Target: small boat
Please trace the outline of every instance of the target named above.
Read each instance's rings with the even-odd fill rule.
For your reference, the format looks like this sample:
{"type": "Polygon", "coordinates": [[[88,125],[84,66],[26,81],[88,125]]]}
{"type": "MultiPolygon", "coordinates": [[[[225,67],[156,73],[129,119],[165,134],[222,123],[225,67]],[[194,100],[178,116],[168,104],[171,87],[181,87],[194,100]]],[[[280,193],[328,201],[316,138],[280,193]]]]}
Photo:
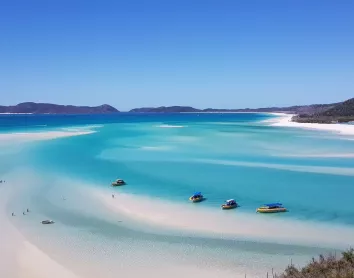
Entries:
{"type": "Polygon", "coordinates": [[[45,220],[40,223],[44,224],[51,224],[56,223],[52,220],[45,220]]]}
{"type": "Polygon", "coordinates": [[[237,202],[233,199],[228,199],[230,200],[226,200],[224,204],[221,205],[222,209],[230,209],[237,208],[238,206],[237,202]]]}
{"type": "Polygon", "coordinates": [[[200,193],[202,192],[196,192],[188,199],[191,201],[195,203],[196,202],[200,202],[204,200],[204,198],[202,194],[200,193]]]}
{"type": "Polygon", "coordinates": [[[125,185],[126,184],[124,180],[120,179],[115,180],[117,181],[112,182],[112,186],[118,186],[125,185]]]}
{"type": "Polygon", "coordinates": [[[259,207],[256,211],[259,213],[271,213],[286,212],[287,210],[287,209],[283,207],[281,203],[272,203],[268,204],[263,205],[265,206],[259,207]]]}

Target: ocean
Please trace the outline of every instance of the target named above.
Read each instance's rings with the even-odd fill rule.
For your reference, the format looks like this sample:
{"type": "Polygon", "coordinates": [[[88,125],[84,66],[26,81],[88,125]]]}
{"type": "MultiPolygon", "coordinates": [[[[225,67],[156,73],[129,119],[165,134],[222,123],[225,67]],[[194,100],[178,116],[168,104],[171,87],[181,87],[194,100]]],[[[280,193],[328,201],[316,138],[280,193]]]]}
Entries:
{"type": "Polygon", "coordinates": [[[266,277],[266,273],[281,272],[290,263],[302,265],[318,254],[338,252],[354,245],[354,189],[353,185],[354,167],[354,136],[319,130],[274,126],[281,116],[258,113],[220,113],[144,114],[121,113],[105,115],[0,115],[0,180],[5,180],[0,187],[9,191],[5,207],[8,220],[25,239],[78,277],[115,277],[119,272],[127,278],[150,274],[159,277],[171,272],[176,277],[200,274],[206,277],[218,277],[225,274],[234,277],[266,277]],[[258,206],[273,202],[280,202],[289,210],[285,213],[267,215],[255,213],[258,206]],[[240,204],[239,208],[223,212],[219,206],[227,199],[233,198],[240,204]],[[190,203],[188,199],[195,191],[201,191],[207,200],[197,204],[190,203]],[[110,184],[120,177],[128,183],[124,186],[113,188],[110,184]],[[38,223],[45,219],[53,219],[55,224],[46,226],[38,223]],[[30,213],[22,214],[29,207],[30,213]],[[13,211],[17,217],[10,217],[13,211]]]}

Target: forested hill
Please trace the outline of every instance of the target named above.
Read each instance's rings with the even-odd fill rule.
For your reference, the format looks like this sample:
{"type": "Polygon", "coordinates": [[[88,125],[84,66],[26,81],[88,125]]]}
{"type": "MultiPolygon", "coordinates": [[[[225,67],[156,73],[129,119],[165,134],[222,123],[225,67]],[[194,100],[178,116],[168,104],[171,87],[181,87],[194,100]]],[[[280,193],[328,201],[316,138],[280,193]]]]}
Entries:
{"type": "Polygon", "coordinates": [[[354,121],[354,98],[341,102],[323,111],[316,112],[311,114],[300,114],[294,117],[293,116],[293,121],[299,122],[316,123],[326,123],[349,122],[354,121]]]}
{"type": "Polygon", "coordinates": [[[12,106],[0,106],[0,113],[20,113],[43,114],[96,114],[115,113],[120,112],[115,108],[106,104],[92,107],[88,106],[61,105],[56,104],[44,103],[24,102],[26,103],[22,103],[12,106]]]}

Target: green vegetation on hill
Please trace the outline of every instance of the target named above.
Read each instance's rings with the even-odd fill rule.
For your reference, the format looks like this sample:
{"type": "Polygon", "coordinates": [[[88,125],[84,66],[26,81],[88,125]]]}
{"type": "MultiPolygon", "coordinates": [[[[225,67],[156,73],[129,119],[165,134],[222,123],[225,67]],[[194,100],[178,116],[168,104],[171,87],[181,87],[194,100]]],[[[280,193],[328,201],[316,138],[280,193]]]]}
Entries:
{"type": "Polygon", "coordinates": [[[12,106],[0,106],[0,113],[20,113],[43,114],[98,114],[115,113],[120,112],[115,108],[106,104],[99,106],[92,107],[86,106],[62,105],[53,104],[47,103],[42,103],[27,102],[23,103],[20,103],[16,105],[12,106]]]}
{"type": "Polygon", "coordinates": [[[128,112],[141,113],[170,113],[193,112],[213,112],[217,113],[230,112],[260,112],[258,113],[267,112],[279,112],[295,114],[308,114],[308,115],[324,111],[334,107],[337,103],[332,104],[319,104],[305,105],[299,106],[301,105],[286,107],[277,107],[255,108],[233,109],[217,109],[213,108],[201,109],[197,109],[193,107],[187,106],[172,106],[152,107],[134,108],[128,112]]]}
{"type": "Polygon", "coordinates": [[[320,113],[320,115],[325,116],[330,116],[350,117],[354,117],[354,98],[348,100],[343,102],[344,103],[339,104],[332,108],[323,112],[324,113],[320,113]]]}
{"type": "Polygon", "coordinates": [[[275,275],[276,278],[354,278],[354,248],[342,253],[342,255],[337,259],[336,256],[332,255],[325,257],[321,255],[318,259],[314,259],[308,264],[302,268],[297,268],[292,265],[288,266],[284,273],[279,276],[275,275]]]}
{"type": "Polygon", "coordinates": [[[314,113],[310,114],[299,114],[291,119],[296,122],[307,123],[342,123],[354,121],[354,97],[341,103],[339,103],[322,111],[318,111],[314,113]]]}
{"type": "Polygon", "coordinates": [[[172,113],[191,112],[199,112],[201,111],[197,109],[189,106],[170,106],[168,107],[162,106],[160,107],[149,107],[139,108],[135,108],[129,111],[129,112],[138,113],[172,113]]]}

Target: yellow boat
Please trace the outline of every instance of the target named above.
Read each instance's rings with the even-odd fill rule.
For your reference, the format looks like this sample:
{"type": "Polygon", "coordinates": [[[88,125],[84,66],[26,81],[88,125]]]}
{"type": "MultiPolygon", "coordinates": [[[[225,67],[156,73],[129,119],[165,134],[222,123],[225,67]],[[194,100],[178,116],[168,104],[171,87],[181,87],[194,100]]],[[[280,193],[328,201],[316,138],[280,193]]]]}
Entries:
{"type": "Polygon", "coordinates": [[[194,203],[203,201],[204,199],[203,194],[202,196],[201,192],[197,192],[193,194],[189,199],[190,201],[194,202],[194,203]]]}
{"type": "Polygon", "coordinates": [[[226,203],[221,205],[222,209],[232,209],[238,207],[238,205],[235,200],[231,199],[230,199],[225,202],[226,203]]]}
{"type": "Polygon", "coordinates": [[[281,203],[273,203],[269,204],[265,204],[264,206],[260,207],[256,210],[259,213],[271,213],[286,212],[287,210],[287,209],[283,207],[281,203]]]}

